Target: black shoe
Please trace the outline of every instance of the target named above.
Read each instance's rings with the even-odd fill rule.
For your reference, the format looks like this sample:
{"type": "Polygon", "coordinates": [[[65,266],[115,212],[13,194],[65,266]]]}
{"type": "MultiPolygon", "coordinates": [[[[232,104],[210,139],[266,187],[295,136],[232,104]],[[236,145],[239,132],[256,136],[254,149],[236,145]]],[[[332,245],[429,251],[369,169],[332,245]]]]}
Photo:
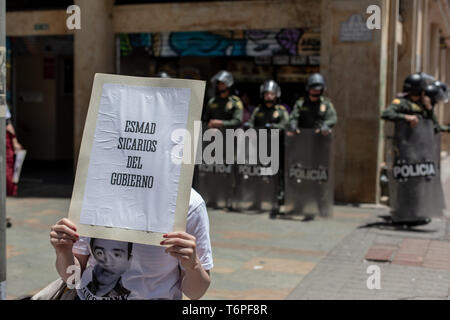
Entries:
{"type": "Polygon", "coordinates": [[[11,228],[12,227],[12,223],[10,218],[7,217],[6,220],[6,226],[7,228],[11,228]]]}
{"type": "Polygon", "coordinates": [[[389,215],[379,215],[378,217],[382,219],[387,222],[392,222],[392,217],[389,215]]]}
{"type": "Polygon", "coordinates": [[[315,215],[309,214],[307,214],[307,216],[306,214],[302,220],[302,222],[307,222],[315,220],[315,215]]]}
{"type": "Polygon", "coordinates": [[[269,216],[270,219],[276,219],[278,214],[279,214],[277,210],[271,210],[269,216]]]}
{"type": "Polygon", "coordinates": [[[403,226],[409,228],[426,225],[430,223],[431,223],[432,220],[429,218],[421,218],[421,219],[409,221],[393,222],[394,226],[395,225],[403,226]]]}

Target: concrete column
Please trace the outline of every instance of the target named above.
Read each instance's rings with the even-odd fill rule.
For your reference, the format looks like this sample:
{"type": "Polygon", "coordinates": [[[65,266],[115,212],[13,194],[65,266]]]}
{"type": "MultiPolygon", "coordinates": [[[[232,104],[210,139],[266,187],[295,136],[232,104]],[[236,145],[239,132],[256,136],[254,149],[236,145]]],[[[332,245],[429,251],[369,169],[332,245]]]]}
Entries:
{"type": "Polygon", "coordinates": [[[403,83],[407,76],[415,72],[416,70],[416,58],[417,36],[417,20],[418,16],[417,12],[419,3],[419,0],[401,0],[401,12],[400,12],[402,20],[402,42],[398,49],[397,78],[397,91],[401,91],[403,87],[403,83]]]}
{"type": "MultiPolygon", "coordinates": [[[[440,80],[444,81],[448,84],[450,81],[450,47],[442,49],[443,62],[441,65],[441,71],[442,71],[440,80]]],[[[443,124],[450,124],[450,102],[443,105],[443,116],[442,120],[441,120],[443,124]]],[[[450,152],[450,134],[442,134],[442,150],[445,151],[450,152]]]]}
{"type": "Polygon", "coordinates": [[[440,51],[440,32],[439,27],[438,25],[434,23],[430,25],[430,31],[429,38],[430,36],[429,61],[429,70],[430,74],[437,78],[439,78],[440,68],[439,69],[440,51]]]}
{"type": "Polygon", "coordinates": [[[416,41],[416,53],[415,72],[423,71],[424,66],[423,65],[423,57],[424,37],[423,38],[424,31],[424,17],[425,15],[424,10],[425,6],[424,4],[426,0],[418,0],[417,8],[415,37],[416,41]]]}
{"type": "Polygon", "coordinates": [[[378,201],[379,187],[379,164],[382,158],[383,142],[383,132],[380,119],[381,109],[385,106],[386,94],[389,18],[389,6],[386,0],[322,0],[322,26],[321,71],[327,79],[329,88],[327,94],[331,99],[336,107],[339,119],[335,132],[335,160],[336,174],[335,197],[337,201],[374,203],[378,201]],[[358,42],[344,42],[340,39],[342,23],[348,22],[351,15],[361,15],[365,22],[368,17],[366,10],[371,5],[378,5],[382,10],[382,23],[381,30],[371,30],[371,40],[358,42]]]}
{"type": "Polygon", "coordinates": [[[390,11],[389,24],[388,55],[387,84],[386,88],[387,92],[386,97],[386,103],[390,102],[395,97],[397,93],[397,89],[398,49],[398,45],[399,37],[398,32],[399,4],[399,0],[391,0],[389,3],[389,13],[390,11]]]}
{"type": "Polygon", "coordinates": [[[81,30],[77,30],[74,34],[74,142],[74,150],[75,162],[77,161],[86,117],[89,104],[92,86],[95,73],[115,73],[115,40],[113,28],[113,12],[114,0],[75,0],[75,4],[81,8],[81,30]]]}
{"type": "Polygon", "coordinates": [[[420,71],[426,72],[427,73],[431,73],[430,56],[430,31],[429,8],[429,4],[430,6],[429,0],[423,0],[422,23],[422,67],[420,71]]]}

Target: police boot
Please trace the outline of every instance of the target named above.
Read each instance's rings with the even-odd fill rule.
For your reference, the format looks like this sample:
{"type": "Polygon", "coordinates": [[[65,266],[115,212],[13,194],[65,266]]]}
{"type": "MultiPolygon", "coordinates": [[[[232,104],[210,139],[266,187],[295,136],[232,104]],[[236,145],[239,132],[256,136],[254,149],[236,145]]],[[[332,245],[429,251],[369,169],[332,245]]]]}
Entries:
{"type": "Polygon", "coordinates": [[[425,225],[429,224],[432,220],[429,218],[418,218],[420,219],[410,221],[406,221],[398,222],[393,221],[393,223],[394,225],[403,226],[407,228],[411,228],[425,225]]]}
{"type": "Polygon", "coordinates": [[[269,218],[272,219],[276,219],[277,217],[278,214],[279,216],[279,213],[277,209],[273,209],[270,211],[269,218]]]}
{"type": "Polygon", "coordinates": [[[313,214],[305,214],[303,220],[302,218],[302,222],[307,222],[315,220],[315,215],[313,214]]]}

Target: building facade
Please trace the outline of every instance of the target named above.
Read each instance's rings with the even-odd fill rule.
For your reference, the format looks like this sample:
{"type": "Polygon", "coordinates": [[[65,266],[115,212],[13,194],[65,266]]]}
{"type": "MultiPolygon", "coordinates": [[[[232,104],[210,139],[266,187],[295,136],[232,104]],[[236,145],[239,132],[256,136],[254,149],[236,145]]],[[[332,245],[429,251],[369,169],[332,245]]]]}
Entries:
{"type": "MultiPolygon", "coordinates": [[[[81,30],[68,30],[66,21],[70,15],[66,10],[72,1],[42,1],[46,4],[38,8],[34,1],[14,1],[8,4],[7,27],[9,62],[9,101],[14,113],[18,135],[29,150],[31,158],[45,160],[76,159],[81,140],[94,74],[99,72],[152,77],[164,70],[174,77],[208,80],[217,70],[228,69],[234,73],[239,93],[248,95],[253,104],[257,104],[259,84],[266,79],[275,79],[282,85],[283,102],[289,106],[303,93],[306,77],[315,72],[322,72],[328,81],[327,94],[332,100],[340,117],[335,131],[336,201],[378,203],[380,165],[389,151],[385,143],[391,132],[380,120],[380,113],[402,88],[402,81],[412,72],[423,71],[450,83],[450,0],[267,0],[225,1],[152,1],[76,0],[75,4],[81,8],[81,30]]],[[[450,111],[443,105],[438,108],[439,121],[450,124],[450,111]]],[[[450,139],[445,137],[442,149],[450,151],[450,139]]]]}

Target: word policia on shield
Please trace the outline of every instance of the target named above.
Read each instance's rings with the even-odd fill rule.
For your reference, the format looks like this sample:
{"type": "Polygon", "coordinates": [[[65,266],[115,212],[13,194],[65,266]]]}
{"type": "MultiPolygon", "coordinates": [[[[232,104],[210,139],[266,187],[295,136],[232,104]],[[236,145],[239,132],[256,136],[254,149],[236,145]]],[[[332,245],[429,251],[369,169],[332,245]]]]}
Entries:
{"type": "Polygon", "coordinates": [[[184,130],[187,137],[196,139],[194,129],[194,121],[200,121],[205,85],[204,81],[154,78],[143,78],[101,74],[96,74],[80,151],[73,194],[68,217],[77,225],[79,233],[83,236],[147,244],[159,244],[162,233],[185,230],[194,165],[194,161],[173,161],[174,158],[182,158],[184,153],[195,154],[190,143],[184,143],[184,137],[173,138],[172,132],[184,130]]]}

